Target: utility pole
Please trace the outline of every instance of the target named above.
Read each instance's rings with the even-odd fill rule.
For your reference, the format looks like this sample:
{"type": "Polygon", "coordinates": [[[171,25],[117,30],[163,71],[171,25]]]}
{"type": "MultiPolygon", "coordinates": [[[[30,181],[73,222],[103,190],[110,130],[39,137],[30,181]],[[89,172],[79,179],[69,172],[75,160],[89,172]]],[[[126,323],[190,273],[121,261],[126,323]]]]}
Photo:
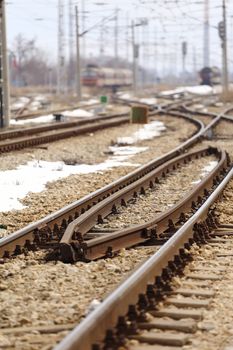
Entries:
{"type": "Polygon", "coordinates": [[[59,0],[58,3],[58,61],[57,88],[57,92],[58,94],[66,92],[65,91],[66,80],[65,63],[65,46],[64,25],[64,4],[63,0],[59,0]]]}
{"type": "Polygon", "coordinates": [[[162,39],[162,62],[163,60],[162,65],[162,72],[163,80],[165,79],[166,71],[166,61],[167,57],[166,52],[166,44],[165,37],[160,38],[162,39]]]}
{"type": "Polygon", "coordinates": [[[210,44],[209,39],[209,0],[205,0],[205,2],[204,7],[205,5],[204,12],[204,40],[203,44],[204,62],[204,67],[209,67],[209,48],[210,44]]]}
{"type": "Polygon", "coordinates": [[[146,73],[145,69],[146,65],[147,57],[146,58],[148,47],[147,47],[149,40],[149,28],[147,34],[146,32],[146,27],[144,24],[142,27],[142,37],[143,49],[141,57],[142,57],[142,65],[143,69],[142,74],[142,80],[141,84],[144,86],[146,83],[146,73]]]}
{"type": "Polygon", "coordinates": [[[73,0],[69,0],[69,70],[70,68],[69,74],[69,79],[71,82],[71,88],[73,88],[73,68],[74,50],[74,13],[74,9],[73,0]]]}
{"type": "Polygon", "coordinates": [[[135,43],[135,28],[134,30],[135,25],[133,19],[131,23],[132,38],[132,42],[133,58],[133,92],[135,96],[137,93],[137,65],[138,51],[138,47],[135,43]]]}
{"type": "Polygon", "coordinates": [[[10,118],[9,95],[9,89],[8,58],[7,52],[6,33],[5,9],[5,0],[0,0],[0,127],[7,127],[9,126],[10,118]]]}
{"type": "Polygon", "coordinates": [[[182,43],[182,59],[183,73],[185,79],[186,69],[186,63],[187,47],[187,43],[188,42],[184,41],[182,43]]]}
{"type": "Polygon", "coordinates": [[[129,61],[129,51],[130,45],[127,44],[130,42],[130,37],[129,39],[130,33],[129,27],[130,28],[129,16],[127,11],[126,18],[126,30],[125,34],[126,50],[126,59],[128,63],[129,61]]]}
{"type": "Polygon", "coordinates": [[[225,102],[227,100],[228,92],[228,71],[227,52],[227,43],[226,16],[226,4],[225,0],[222,1],[223,20],[223,27],[222,46],[222,64],[223,78],[222,83],[223,81],[223,98],[225,102]]]}
{"type": "Polygon", "coordinates": [[[195,46],[192,47],[193,51],[193,71],[196,77],[197,71],[197,67],[196,54],[196,50],[195,46]]]}
{"type": "Polygon", "coordinates": [[[104,27],[105,29],[104,25],[103,20],[100,26],[100,44],[99,51],[100,49],[99,53],[100,59],[102,59],[104,55],[104,27]]]}
{"type": "MultiPolygon", "coordinates": [[[[84,33],[86,29],[86,17],[85,4],[85,0],[82,0],[82,33],[84,33]]],[[[86,40],[85,36],[83,36],[82,41],[82,52],[83,62],[85,61],[86,57],[86,40]]]]}
{"type": "Polygon", "coordinates": [[[114,36],[115,40],[114,41],[114,45],[115,59],[114,66],[116,70],[118,67],[118,10],[119,12],[118,8],[116,8],[115,13],[115,21],[114,36]]]}
{"type": "Polygon", "coordinates": [[[82,98],[81,83],[81,72],[80,53],[80,48],[79,37],[80,39],[79,30],[79,19],[78,10],[78,6],[75,6],[75,11],[76,29],[76,62],[77,60],[76,72],[77,94],[78,100],[79,102],[82,98]]]}
{"type": "Polygon", "coordinates": [[[155,59],[154,60],[154,64],[155,74],[157,82],[158,82],[158,77],[159,79],[158,72],[158,65],[159,57],[157,48],[158,46],[157,38],[158,40],[157,33],[157,28],[155,24],[155,30],[154,41],[155,39],[154,46],[154,55],[155,59]]]}

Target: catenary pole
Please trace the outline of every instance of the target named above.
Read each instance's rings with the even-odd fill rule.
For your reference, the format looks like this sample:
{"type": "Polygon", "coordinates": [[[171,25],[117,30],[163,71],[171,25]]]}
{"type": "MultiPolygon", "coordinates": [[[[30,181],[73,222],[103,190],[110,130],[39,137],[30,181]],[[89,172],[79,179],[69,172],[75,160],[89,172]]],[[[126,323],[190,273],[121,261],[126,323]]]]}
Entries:
{"type": "Polygon", "coordinates": [[[6,31],[5,8],[5,0],[0,0],[0,41],[1,39],[0,46],[0,61],[1,59],[0,68],[1,71],[0,76],[0,90],[1,88],[0,95],[1,102],[0,100],[1,107],[0,109],[1,117],[1,127],[8,127],[9,125],[10,119],[9,86],[9,76],[8,57],[7,50],[6,31]]]}
{"type": "Polygon", "coordinates": [[[132,38],[132,42],[133,60],[133,92],[135,96],[137,92],[137,60],[136,62],[137,56],[137,50],[135,42],[135,25],[133,20],[131,23],[132,38]]]}
{"type": "Polygon", "coordinates": [[[77,91],[77,95],[79,102],[82,98],[81,83],[81,71],[80,52],[80,48],[79,37],[80,39],[79,30],[79,21],[78,6],[75,6],[75,12],[76,30],[76,63],[77,61],[76,70],[76,77],[77,91]]]}
{"type": "Polygon", "coordinates": [[[205,0],[205,2],[204,7],[205,5],[204,12],[204,40],[203,44],[204,60],[204,67],[209,67],[210,62],[209,55],[210,57],[209,50],[210,43],[209,38],[209,0],[205,0]]]}
{"type": "Polygon", "coordinates": [[[226,4],[225,0],[223,0],[222,4],[223,18],[223,32],[224,34],[222,40],[222,65],[223,77],[222,81],[223,85],[223,98],[225,102],[227,100],[228,92],[228,73],[227,54],[227,43],[226,16],[226,4]]]}

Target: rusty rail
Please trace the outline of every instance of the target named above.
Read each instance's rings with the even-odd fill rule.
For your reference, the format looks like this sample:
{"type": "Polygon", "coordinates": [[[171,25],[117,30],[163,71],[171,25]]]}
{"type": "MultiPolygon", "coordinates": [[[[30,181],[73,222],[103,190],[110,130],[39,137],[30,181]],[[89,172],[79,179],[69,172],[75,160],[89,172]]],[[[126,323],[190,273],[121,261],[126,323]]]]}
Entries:
{"type": "Polygon", "coordinates": [[[0,143],[0,152],[6,152],[14,150],[18,150],[27,147],[29,147],[58,140],[79,135],[90,132],[96,131],[100,129],[112,127],[125,123],[129,121],[129,117],[128,116],[124,117],[117,117],[108,121],[101,121],[86,125],[73,127],[71,128],[66,128],[65,130],[54,132],[47,134],[45,133],[41,135],[37,136],[32,136],[19,138],[15,140],[7,140],[0,143]]]}
{"type": "Polygon", "coordinates": [[[194,152],[185,156],[178,157],[158,168],[150,174],[139,180],[99,203],[84,214],[69,224],[59,244],[60,255],[63,262],[73,262],[79,260],[89,261],[106,256],[110,256],[115,252],[122,248],[127,248],[147,240],[161,238],[165,231],[171,234],[176,230],[175,226],[185,219],[185,213],[197,207],[208,194],[212,187],[213,181],[217,181],[220,176],[225,173],[228,166],[228,158],[225,152],[221,152],[217,149],[207,149],[194,152]],[[188,160],[213,153],[219,158],[219,165],[214,169],[202,180],[200,184],[196,185],[190,193],[169,209],[144,224],[137,225],[114,232],[109,232],[100,237],[84,241],[85,234],[101,220],[112,212],[116,211],[119,206],[125,204],[129,198],[136,196],[140,191],[144,193],[147,187],[154,187],[158,181],[159,176],[165,176],[166,170],[174,169],[182,162],[186,163],[188,160]]]}
{"type": "Polygon", "coordinates": [[[137,305],[140,296],[146,295],[149,287],[154,290],[154,294],[158,289],[160,284],[166,283],[165,276],[170,275],[171,271],[175,271],[186,259],[185,249],[188,249],[195,240],[203,239],[213,227],[212,216],[209,212],[210,208],[217,199],[233,176],[233,168],[229,172],[217,186],[209,197],[200,207],[196,212],[163,246],[111,294],[65,338],[55,348],[55,350],[91,350],[95,349],[102,350],[102,346],[107,330],[113,329],[121,319],[127,322],[127,314],[131,305],[137,305]]]}
{"type": "MultiPolygon", "coordinates": [[[[69,106],[62,108],[43,110],[38,111],[20,115],[16,114],[15,119],[18,120],[33,118],[35,118],[44,115],[45,113],[48,114],[60,113],[68,110],[72,110],[82,108],[92,108],[100,105],[100,103],[96,103],[92,104],[86,104],[73,106],[71,107],[69,106]]],[[[25,107],[24,108],[25,110],[25,107]]]]}
{"type": "MultiPolygon", "coordinates": [[[[118,114],[114,114],[109,116],[102,116],[89,118],[85,120],[81,120],[70,122],[64,122],[45,125],[30,128],[26,128],[0,132],[0,152],[6,152],[14,150],[18,150],[24,148],[42,144],[78,135],[89,132],[95,131],[101,128],[106,128],[116,126],[125,123],[129,122],[130,118],[129,113],[122,113],[118,114]],[[42,133],[42,136],[37,134],[42,133]],[[63,129],[60,131],[58,130],[63,129]]],[[[173,106],[179,106],[182,102],[172,102],[163,106],[163,109],[165,112],[166,108],[170,108],[173,106]]],[[[151,116],[159,113],[160,109],[155,110],[152,107],[153,113],[151,116]]]]}
{"type": "Polygon", "coordinates": [[[127,112],[128,113],[123,113],[103,116],[91,117],[85,118],[81,120],[65,122],[55,122],[51,124],[37,126],[26,128],[22,128],[9,130],[0,132],[0,140],[10,139],[12,138],[19,137],[23,137],[23,136],[36,134],[53,130],[63,129],[90,124],[101,121],[114,119],[117,117],[128,117],[127,122],[129,119],[129,113],[127,112]]]}
{"type": "Polygon", "coordinates": [[[45,237],[53,235],[58,236],[61,238],[65,230],[69,223],[89,209],[96,203],[107,197],[108,193],[114,193],[120,189],[139,179],[140,178],[165,162],[179,155],[198,141],[202,134],[204,127],[202,123],[194,120],[191,117],[180,116],[195,124],[199,129],[196,135],[193,136],[182,144],[163,156],[158,158],[139,168],[110,184],[59,210],[34,223],[27,226],[0,240],[0,257],[7,257],[21,253],[28,249],[36,249],[37,242],[41,241],[40,237],[45,237]]]}

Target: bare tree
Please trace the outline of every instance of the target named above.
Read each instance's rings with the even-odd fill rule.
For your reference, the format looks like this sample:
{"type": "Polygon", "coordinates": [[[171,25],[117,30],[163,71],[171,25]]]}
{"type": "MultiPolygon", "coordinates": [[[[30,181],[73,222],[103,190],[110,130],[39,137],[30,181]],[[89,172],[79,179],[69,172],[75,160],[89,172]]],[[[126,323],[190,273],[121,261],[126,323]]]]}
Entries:
{"type": "Polygon", "coordinates": [[[25,38],[20,34],[15,38],[12,50],[13,60],[11,60],[10,68],[11,70],[11,77],[12,83],[19,86],[36,85],[45,85],[49,84],[48,77],[51,72],[52,67],[49,65],[47,56],[44,51],[37,47],[35,38],[29,40],[25,38]]]}

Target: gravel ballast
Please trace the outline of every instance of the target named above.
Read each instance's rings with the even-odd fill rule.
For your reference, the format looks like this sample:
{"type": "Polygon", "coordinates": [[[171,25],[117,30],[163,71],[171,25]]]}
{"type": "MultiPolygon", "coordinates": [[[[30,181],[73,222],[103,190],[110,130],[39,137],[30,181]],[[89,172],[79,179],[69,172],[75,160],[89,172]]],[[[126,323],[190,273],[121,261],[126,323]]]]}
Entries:
{"type": "MultiPolygon", "coordinates": [[[[46,190],[39,193],[30,193],[20,202],[28,207],[21,210],[15,210],[0,213],[0,225],[8,229],[1,231],[0,235],[5,236],[29,224],[62,207],[111,182],[135,169],[135,167],[123,166],[104,172],[100,172],[83,175],[73,175],[47,184],[46,190]]],[[[118,137],[127,136],[138,130],[139,126],[134,124],[128,124],[123,126],[102,130],[90,135],[86,135],[78,137],[60,141],[46,145],[47,149],[40,149],[36,148],[2,155],[1,170],[13,169],[18,165],[33,159],[41,160],[54,161],[72,159],[79,163],[94,164],[105,161],[108,157],[109,145],[116,143],[118,137]]],[[[158,157],[171,150],[195,131],[195,125],[178,118],[164,116],[156,119],[163,121],[167,129],[162,135],[151,140],[138,142],[135,146],[148,147],[148,151],[136,155],[129,159],[130,163],[140,164],[144,164],[158,157]]]]}

